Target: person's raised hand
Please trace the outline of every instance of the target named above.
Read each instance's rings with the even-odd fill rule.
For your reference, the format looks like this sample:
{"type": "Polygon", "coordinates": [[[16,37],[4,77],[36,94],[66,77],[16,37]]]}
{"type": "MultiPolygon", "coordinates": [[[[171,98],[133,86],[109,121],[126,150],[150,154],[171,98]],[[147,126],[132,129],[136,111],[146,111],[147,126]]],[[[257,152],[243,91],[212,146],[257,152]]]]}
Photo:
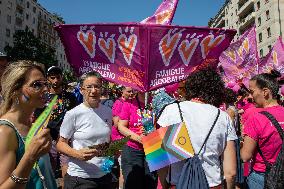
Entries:
{"type": "Polygon", "coordinates": [[[50,133],[50,129],[46,128],[45,128],[32,138],[31,142],[28,147],[26,151],[27,154],[30,160],[36,161],[43,155],[49,152],[51,147],[51,141],[52,139],[50,133]]]}

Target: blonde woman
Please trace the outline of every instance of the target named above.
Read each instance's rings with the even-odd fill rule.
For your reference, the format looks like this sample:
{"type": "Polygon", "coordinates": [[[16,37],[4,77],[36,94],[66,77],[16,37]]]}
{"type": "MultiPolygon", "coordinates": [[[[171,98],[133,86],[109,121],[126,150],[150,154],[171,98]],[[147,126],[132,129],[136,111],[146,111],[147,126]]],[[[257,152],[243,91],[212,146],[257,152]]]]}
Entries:
{"type": "Polygon", "coordinates": [[[32,114],[36,108],[42,108],[45,103],[44,93],[47,93],[47,82],[44,76],[44,72],[39,65],[28,61],[18,61],[20,62],[11,63],[4,71],[1,82],[2,89],[3,101],[1,104],[0,115],[0,189],[22,189],[27,188],[31,189],[56,188],[56,183],[52,174],[48,155],[43,156],[49,151],[51,144],[51,137],[48,129],[44,129],[37,135],[33,138],[27,150],[25,150],[25,138],[29,131],[32,124],[30,120],[32,114]],[[40,158],[37,168],[33,168],[34,164],[40,158]]]}

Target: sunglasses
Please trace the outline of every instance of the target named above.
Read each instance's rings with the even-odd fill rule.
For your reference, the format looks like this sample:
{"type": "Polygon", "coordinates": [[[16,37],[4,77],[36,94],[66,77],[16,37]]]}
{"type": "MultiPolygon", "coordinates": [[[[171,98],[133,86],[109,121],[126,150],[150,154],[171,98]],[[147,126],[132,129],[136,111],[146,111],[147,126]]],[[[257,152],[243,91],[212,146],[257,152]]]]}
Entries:
{"type": "Polygon", "coordinates": [[[41,90],[45,87],[49,87],[49,83],[46,81],[36,81],[34,82],[29,86],[35,89],[37,91],[41,90]]]}

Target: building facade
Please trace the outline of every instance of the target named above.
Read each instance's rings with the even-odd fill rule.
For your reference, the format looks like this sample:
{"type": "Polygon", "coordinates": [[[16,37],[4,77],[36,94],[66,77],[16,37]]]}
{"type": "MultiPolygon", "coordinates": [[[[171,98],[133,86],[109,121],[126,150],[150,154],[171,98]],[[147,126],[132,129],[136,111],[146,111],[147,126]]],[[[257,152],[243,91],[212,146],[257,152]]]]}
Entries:
{"type": "Polygon", "coordinates": [[[36,1],[38,0],[0,0],[0,51],[4,53],[4,47],[8,45],[13,46],[13,37],[14,33],[18,30],[23,30],[27,28],[37,37],[39,37],[42,43],[56,50],[56,55],[58,62],[58,66],[64,69],[70,69],[70,66],[66,58],[64,48],[61,42],[57,33],[54,29],[54,25],[62,24],[65,22],[56,15],[49,12],[36,1]]]}
{"type": "Polygon", "coordinates": [[[208,22],[209,27],[231,29],[236,29],[237,33],[234,40],[235,40],[241,35],[249,28],[254,25],[256,26],[256,34],[259,53],[259,57],[263,57],[268,54],[273,45],[280,35],[284,39],[283,33],[284,31],[284,0],[226,0],[226,1],[215,17],[210,19],[209,24],[208,22]]]}

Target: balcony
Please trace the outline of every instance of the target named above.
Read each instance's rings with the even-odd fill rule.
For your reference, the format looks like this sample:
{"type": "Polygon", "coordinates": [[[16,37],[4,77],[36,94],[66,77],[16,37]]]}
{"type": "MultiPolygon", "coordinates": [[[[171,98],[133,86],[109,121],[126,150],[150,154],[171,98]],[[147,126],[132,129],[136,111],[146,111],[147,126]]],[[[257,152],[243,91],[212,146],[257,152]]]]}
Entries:
{"type": "Polygon", "coordinates": [[[24,19],[24,15],[18,12],[17,12],[15,16],[16,16],[16,19],[19,19],[23,21],[24,19]]]}
{"type": "Polygon", "coordinates": [[[255,12],[253,12],[249,14],[245,17],[243,18],[241,18],[239,24],[240,22],[239,28],[240,26],[240,30],[243,30],[249,26],[251,26],[253,22],[254,24],[255,22],[255,12]]]}
{"type": "Polygon", "coordinates": [[[254,0],[242,0],[244,1],[240,1],[238,5],[239,5],[238,10],[238,15],[241,16],[247,14],[249,12],[254,12],[254,0]]]}

